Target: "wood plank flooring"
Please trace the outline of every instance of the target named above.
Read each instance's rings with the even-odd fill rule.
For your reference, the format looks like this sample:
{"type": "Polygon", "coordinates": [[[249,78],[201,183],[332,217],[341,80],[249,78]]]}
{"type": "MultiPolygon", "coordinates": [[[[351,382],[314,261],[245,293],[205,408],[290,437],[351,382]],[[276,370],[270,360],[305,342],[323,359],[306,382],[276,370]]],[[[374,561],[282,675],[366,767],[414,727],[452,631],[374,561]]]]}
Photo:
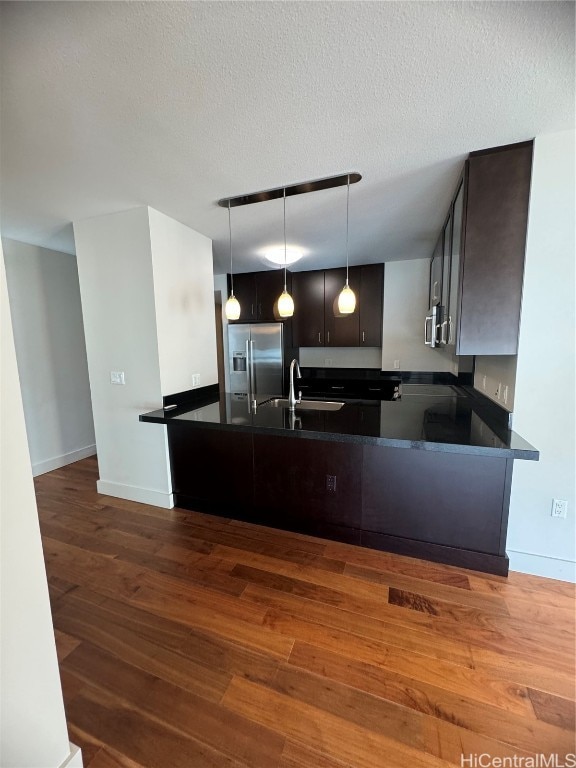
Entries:
{"type": "Polygon", "coordinates": [[[461,765],[461,758],[485,753],[498,758],[557,753],[559,762],[575,751],[575,586],[513,573],[506,579],[177,509],[169,511],[96,494],[97,464],[93,457],[36,478],[37,497],[70,739],[83,747],[85,768],[239,768],[412,768],[461,765]]]}

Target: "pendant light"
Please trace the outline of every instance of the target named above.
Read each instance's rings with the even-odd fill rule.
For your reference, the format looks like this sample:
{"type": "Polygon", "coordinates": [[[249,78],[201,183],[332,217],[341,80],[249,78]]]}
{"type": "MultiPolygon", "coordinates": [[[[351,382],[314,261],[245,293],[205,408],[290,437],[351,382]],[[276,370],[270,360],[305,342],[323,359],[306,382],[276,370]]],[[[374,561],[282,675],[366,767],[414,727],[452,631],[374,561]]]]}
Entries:
{"type": "Polygon", "coordinates": [[[287,285],[286,281],[287,277],[286,268],[287,259],[286,222],[286,189],[284,186],[283,193],[283,208],[284,230],[284,288],[278,300],[278,313],[280,317],[285,318],[292,317],[294,312],[294,303],[292,297],[287,291],[287,285]]]}
{"type": "Polygon", "coordinates": [[[232,259],[232,242],[231,219],[230,201],[228,202],[229,224],[229,237],[230,259],[231,292],[225,306],[225,313],[227,320],[238,320],[240,317],[240,304],[234,295],[232,259]]]}
{"type": "Polygon", "coordinates": [[[350,177],[348,173],[347,180],[347,201],[346,224],[346,283],[338,297],[338,309],[341,314],[350,314],[354,312],[356,305],[356,297],[349,285],[349,203],[350,177]]]}

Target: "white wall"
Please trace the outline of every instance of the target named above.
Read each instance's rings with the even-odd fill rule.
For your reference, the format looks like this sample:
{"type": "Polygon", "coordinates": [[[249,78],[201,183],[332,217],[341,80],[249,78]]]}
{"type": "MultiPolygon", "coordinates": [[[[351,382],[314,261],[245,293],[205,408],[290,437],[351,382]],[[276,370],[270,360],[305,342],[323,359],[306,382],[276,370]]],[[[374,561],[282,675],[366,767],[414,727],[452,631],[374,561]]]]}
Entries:
{"type": "Polygon", "coordinates": [[[474,387],[491,400],[510,412],[514,410],[514,399],[517,362],[517,356],[500,355],[502,356],[477,356],[474,375],[474,387]]]}
{"type": "Polygon", "coordinates": [[[192,389],[192,374],[200,374],[200,387],[218,383],[216,349],[216,335],[214,311],[214,288],[212,246],[211,240],[186,226],[153,209],[149,209],[149,216],[161,390],[163,396],[192,389]]]}
{"type": "Polygon", "coordinates": [[[381,348],[339,348],[329,347],[317,348],[299,348],[299,361],[301,366],[314,367],[355,368],[373,368],[380,369],[382,356],[381,348]]]}
{"type": "Polygon", "coordinates": [[[200,373],[202,386],[217,383],[217,369],[211,240],[147,206],[74,223],[78,264],[100,473],[97,489],[102,493],[166,507],[173,505],[166,430],[164,426],[138,422],[139,414],[162,407],[162,396],[192,388],[192,373],[200,373]],[[110,384],[110,371],[125,372],[125,386],[110,384]]]}
{"type": "Polygon", "coordinates": [[[162,406],[148,207],[144,207],[76,222],[74,227],[96,438],[100,476],[97,489],[102,493],[166,507],[173,506],[167,448],[166,428],[162,425],[139,423],[138,415],[162,406]],[[124,371],[125,386],[110,384],[110,371],[124,371]]]}
{"type": "Polygon", "coordinates": [[[76,258],[71,255],[4,238],[3,247],[16,350],[30,455],[34,475],[40,474],[95,453],[95,442],[76,258]]]}
{"type": "Polygon", "coordinates": [[[384,295],[383,339],[381,364],[382,370],[394,370],[394,360],[399,360],[399,369],[405,371],[438,372],[458,372],[458,361],[447,349],[431,349],[425,346],[423,339],[425,315],[428,309],[429,259],[387,262],[385,266],[384,295]]]}
{"type": "Polygon", "coordinates": [[[4,768],[55,768],[70,759],[69,766],[82,766],[80,753],[69,744],[57,661],[32,475],[28,449],[6,284],[3,256],[0,264],[1,354],[0,465],[0,531],[1,551],[0,562],[1,666],[0,764],[4,768]]]}
{"type": "Polygon", "coordinates": [[[514,414],[514,430],[540,450],[540,462],[515,462],[512,487],[508,548],[512,569],[574,581],[575,577],[575,464],[575,296],[575,132],[568,131],[537,137],[535,144],[517,371],[514,414]],[[568,519],[553,519],[550,515],[552,497],[568,500],[568,519]]]}

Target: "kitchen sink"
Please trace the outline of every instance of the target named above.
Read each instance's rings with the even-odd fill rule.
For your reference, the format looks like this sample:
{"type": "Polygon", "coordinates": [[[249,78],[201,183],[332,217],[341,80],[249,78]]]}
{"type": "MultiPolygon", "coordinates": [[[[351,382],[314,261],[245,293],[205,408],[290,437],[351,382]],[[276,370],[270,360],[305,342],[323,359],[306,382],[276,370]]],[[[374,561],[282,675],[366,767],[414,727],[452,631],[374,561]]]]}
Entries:
{"type": "MultiPolygon", "coordinates": [[[[335,401],[309,400],[301,400],[295,405],[296,410],[311,410],[338,411],[343,407],[344,403],[335,401]]],[[[289,401],[285,398],[274,398],[261,404],[261,406],[268,406],[278,408],[289,408],[289,401]]]]}

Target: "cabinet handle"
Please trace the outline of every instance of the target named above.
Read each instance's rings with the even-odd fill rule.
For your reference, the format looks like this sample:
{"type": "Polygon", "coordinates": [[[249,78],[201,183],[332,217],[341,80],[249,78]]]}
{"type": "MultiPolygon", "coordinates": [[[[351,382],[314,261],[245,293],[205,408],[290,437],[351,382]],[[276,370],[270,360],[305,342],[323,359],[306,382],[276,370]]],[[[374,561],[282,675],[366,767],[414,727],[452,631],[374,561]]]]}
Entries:
{"type": "Polygon", "coordinates": [[[251,307],[251,316],[254,317],[254,305],[252,302],[251,307]]]}
{"type": "Polygon", "coordinates": [[[319,331],[318,336],[318,342],[320,345],[321,341],[321,334],[319,331]]]}
{"type": "Polygon", "coordinates": [[[429,323],[431,324],[432,320],[432,316],[429,316],[425,318],[424,329],[424,341],[425,345],[430,345],[432,344],[431,335],[430,336],[430,340],[428,340],[428,333],[429,323]]]}
{"type": "Polygon", "coordinates": [[[440,298],[438,294],[437,296],[437,286],[439,285],[439,281],[434,281],[433,288],[433,299],[435,300],[440,298]]]}
{"type": "Polygon", "coordinates": [[[334,390],[343,390],[344,388],[344,386],[331,386],[331,389],[334,390]]]}
{"type": "Polygon", "coordinates": [[[442,322],[441,326],[440,343],[443,344],[447,344],[447,342],[448,320],[446,320],[442,322]]]}
{"type": "Polygon", "coordinates": [[[328,330],[327,335],[327,343],[330,343],[330,333],[328,330]]]}
{"type": "Polygon", "coordinates": [[[441,342],[441,324],[436,324],[435,329],[436,327],[435,336],[435,346],[438,346],[441,342]]]}
{"type": "Polygon", "coordinates": [[[451,316],[450,316],[448,320],[448,326],[449,330],[448,335],[448,341],[449,345],[454,343],[453,332],[453,324],[451,316]]]}
{"type": "Polygon", "coordinates": [[[365,331],[362,331],[362,342],[365,342],[365,331]]]}
{"type": "Polygon", "coordinates": [[[373,388],[369,387],[368,390],[369,391],[381,391],[381,388],[373,388]]]}

